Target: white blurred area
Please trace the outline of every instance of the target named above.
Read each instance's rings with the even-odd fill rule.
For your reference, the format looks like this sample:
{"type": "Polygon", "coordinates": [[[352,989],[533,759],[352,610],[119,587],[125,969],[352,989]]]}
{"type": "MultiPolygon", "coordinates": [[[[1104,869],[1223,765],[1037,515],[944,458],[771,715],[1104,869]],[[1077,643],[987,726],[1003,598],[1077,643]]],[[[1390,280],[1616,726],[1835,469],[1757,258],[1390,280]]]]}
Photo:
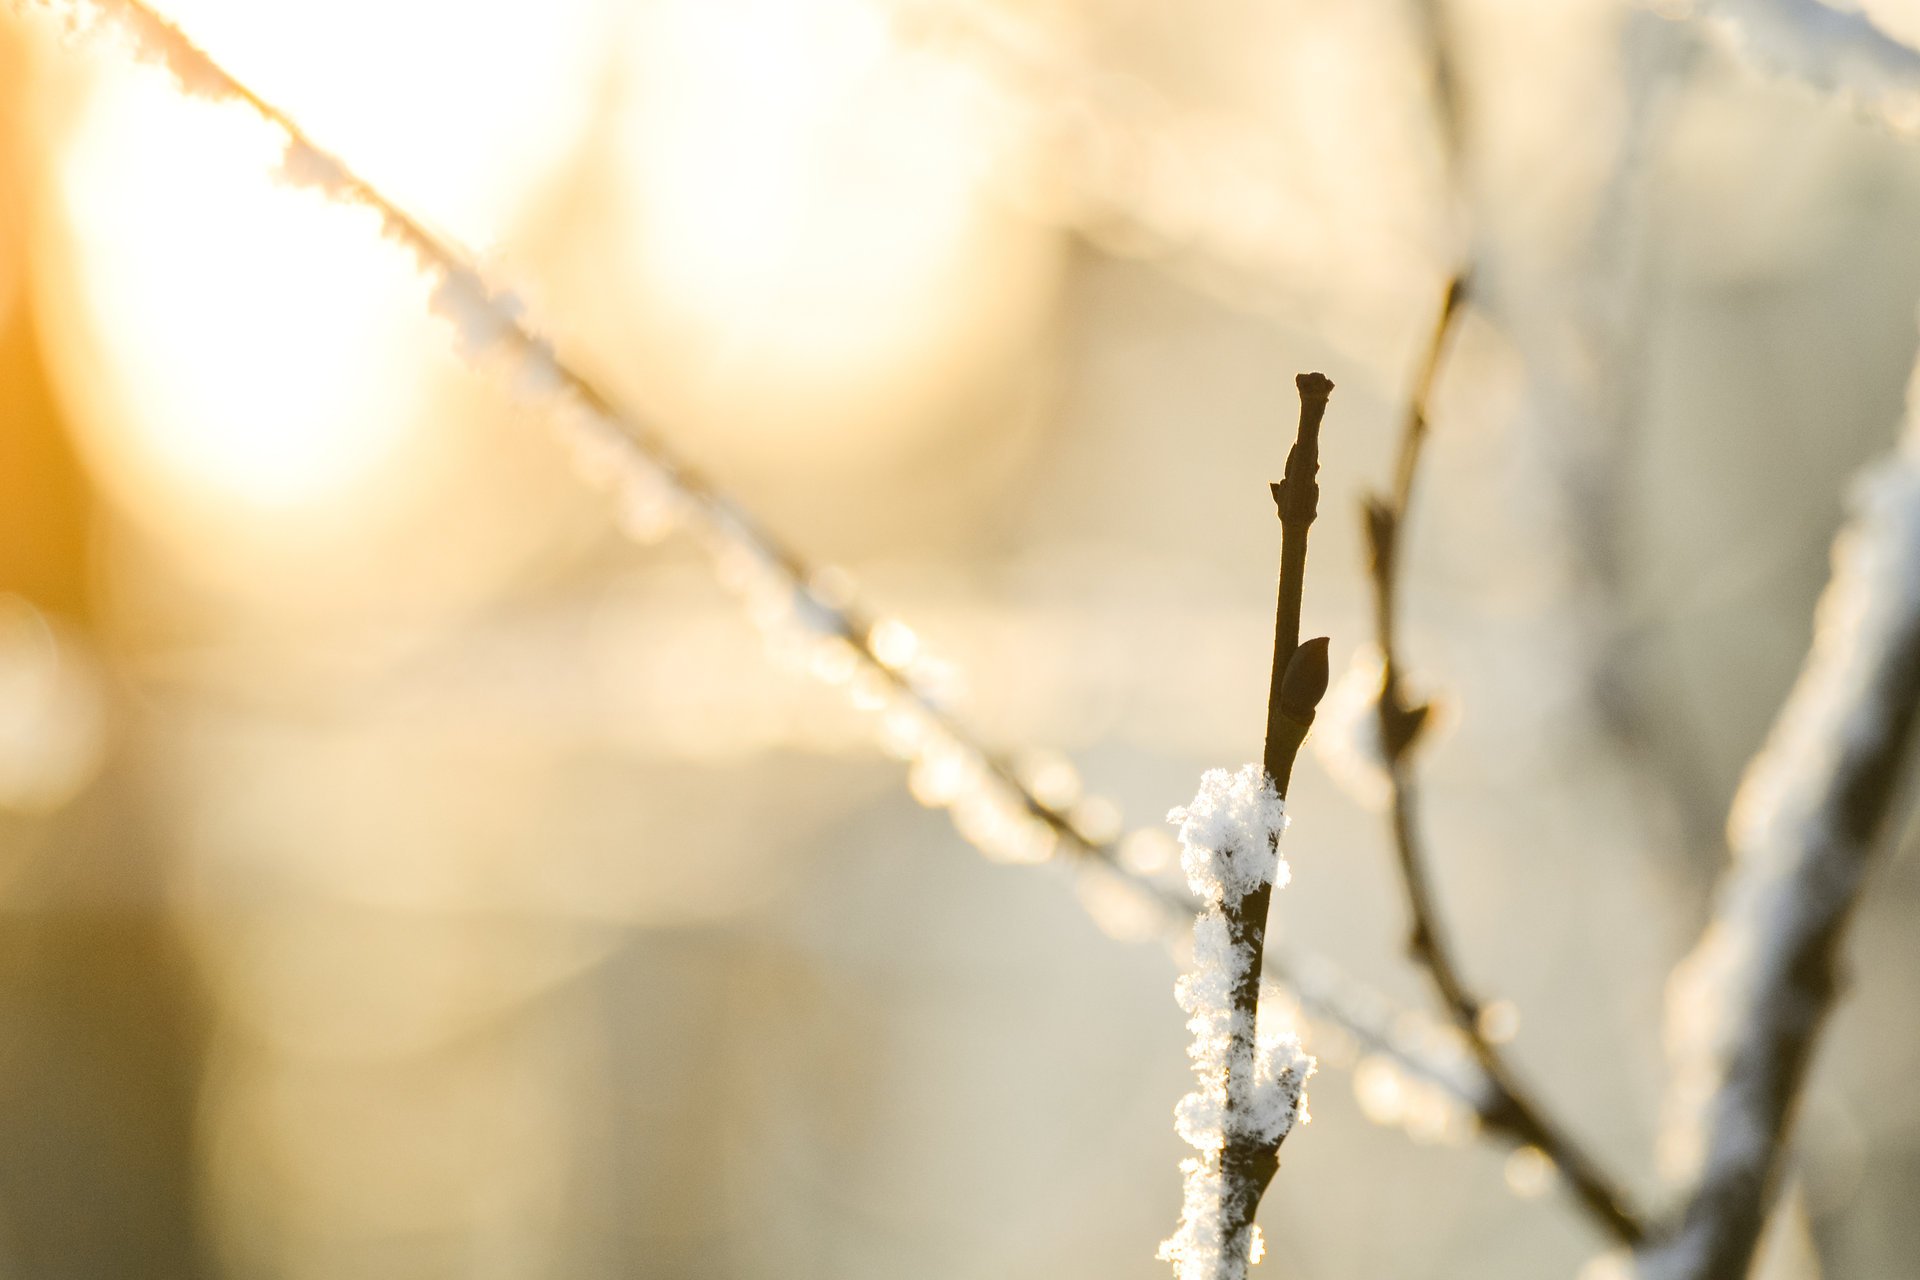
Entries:
{"type": "MultiPolygon", "coordinates": [[[[210,53],[525,300],[535,324],[785,538],[852,576],[950,670],[956,701],[995,745],[1056,748],[1137,827],[1190,797],[1199,769],[1249,758],[1262,723],[1277,533],[1265,487],[1280,469],[1296,370],[1336,380],[1306,618],[1343,663],[1367,638],[1357,498],[1385,478],[1410,368],[1449,273],[1472,259],[1478,292],[1444,376],[1407,582],[1414,675],[1448,725],[1423,758],[1444,904],[1475,980],[1519,1011],[1517,1057],[1578,1133],[1652,1197],[1661,982],[1700,919],[1731,785],[1797,663],[1846,474],[1890,440],[1920,329],[1920,152],[1797,90],[1756,80],[1680,24],[1609,0],[1462,0],[1442,7],[1458,135],[1438,111],[1423,6],[1391,0],[995,3],[976,0],[556,0],[548,4],[171,0],[162,8],[210,53]]],[[[165,990],[190,1034],[142,1039],[173,1083],[128,1105],[163,1115],[172,1173],[99,1193],[129,1210],[85,1252],[46,1245],[68,1184],[0,1179],[0,1274],[79,1276],[166,1239],[178,1274],[229,1277],[1150,1277],[1177,1210],[1183,1031],[1163,953],[1104,936],[1065,873],[990,866],[912,795],[855,698],[767,646],[691,545],[632,546],[505,380],[464,368],[409,259],[368,214],[274,182],[278,141],[241,108],[192,100],[110,48],[64,44],[6,19],[0,45],[19,67],[8,156],[24,194],[0,270],[0,316],[29,315],[50,410],[89,492],[85,626],[0,593],[0,906],[15,920],[112,910],[154,920],[182,957],[165,990]]],[[[1276,1276],[1572,1276],[1601,1246],[1531,1160],[1482,1143],[1387,1063],[1332,1046],[1262,1218],[1276,1276]]],[[[1804,1248],[1781,1251],[1778,1274],[1907,1275],[1920,1250],[1900,1207],[1920,1189],[1912,853],[1886,868],[1856,939],[1858,974],[1806,1123],[1804,1248]]],[[[1379,817],[1312,759],[1301,765],[1283,929],[1420,1008],[1379,817]]],[[[112,1051],[115,1010],[98,1045],[48,1032],[42,1060],[112,1051]]],[[[1920,16],[1882,0],[1888,30],[1912,33],[1920,16]]]]}

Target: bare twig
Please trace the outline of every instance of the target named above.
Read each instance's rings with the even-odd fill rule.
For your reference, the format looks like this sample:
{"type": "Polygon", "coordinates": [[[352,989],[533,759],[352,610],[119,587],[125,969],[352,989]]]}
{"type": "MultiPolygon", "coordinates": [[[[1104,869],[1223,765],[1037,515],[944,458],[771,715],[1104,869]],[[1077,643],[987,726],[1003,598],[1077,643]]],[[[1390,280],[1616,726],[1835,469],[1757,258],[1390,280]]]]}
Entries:
{"type": "Polygon", "coordinates": [[[1482,1005],[1463,980],[1442,926],[1419,834],[1416,787],[1408,754],[1427,719],[1429,707],[1407,700],[1397,645],[1396,581],[1401,537],[1428,428],[1428,408],[1438,368],[1466,294],[1466,279],[1458,276],[1449,285],[1410,398],[1390,495],[1373,497],[1365,504],[1376,615],[1376,638],[1384,669],[1378,704],[1378,734],[1389,784],[1390,825],[1411,919],[1408,951],[1428,976],[1486,1076],[1494,1099],[1481,1118],[1487,1128],[1539,1149],[1558,1166],[1571,1190],[1590,1215],[1622,1243],[1633,1244],[1644,1231],[1622,1192],[1587,1153],[1535,1101],[1481,1025],[1482,1005]]]}
{"type": "Polygon", "coordinates": [[[1839,995],[1838,956],[1864,877],[1915,761],[1914,727],[1920,715],[1920,382],[1917,378],[1903,448],[1864,478],[1855,496],[1853,517],[1835,541],[1833,575],[1819,605],[1812,650],[1763,750],[1748,768],[1728,822],[1732,860],[1706,933],[1674,974],[1669,993],[1669,1048],[1674,1072],[1663,1144],[1690,1173],[1681,1222],[1642,1249],[1637,1261],[1644,1280],[1738,1280],[1746,1275],[1780,1180],[1793,1118],[1825,1018],[1839,995]]]}

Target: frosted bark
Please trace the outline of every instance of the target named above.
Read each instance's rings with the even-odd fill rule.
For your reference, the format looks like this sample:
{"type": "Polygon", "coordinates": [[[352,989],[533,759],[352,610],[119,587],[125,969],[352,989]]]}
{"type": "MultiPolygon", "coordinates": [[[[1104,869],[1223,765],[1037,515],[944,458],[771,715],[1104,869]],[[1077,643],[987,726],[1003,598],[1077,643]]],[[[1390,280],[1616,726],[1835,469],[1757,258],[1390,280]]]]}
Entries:
{"type": "Polygon", "coordinates": [[[1643,1280],[1732,1280],[1745,1275],[1775,1192],[1793,1114],[1824,1018],[1837,996],[1837,953],[1875,846],[1912,763],[1911,739],[1920,699],[1920,378],[1915,379],[1905,437],[1895,455],[1863,476],[1853,496],[1853,514],[1833,546],[1833,576],[1819,603],[1813,648],[1768,740],[1739,788],[1729,825],[1732,855],[1709,927],[1669,983],[1667,1040],[1673,1074],[1662,1141],[1663,1161],[1687,1191],[1681,1225],[1642,1250],[1637,1265],[1643,1280]]]}
{"type": "Polygon", "coordinates": [[[1786,78],[1837,98],[1862,115],[1906,136],[1920,135],[1920,52],[1884,33],[1866,14],[1834,8],[1818,0],[1702,0],[1694,9],[1720,41],[1762,73],[1786,78]]]}
{"type": "Polygon", "coordinates": [[[1231,776],[1223,770],[1207,771],[1193,803],[1168,815],[1180,828],[1182,863],[1192,889],[1206,904],[1193,932],[1193,968],[1176,984],[1176,996],[1194,1037],[1189,1049],[1197,1085],[1175,1108],[1176,1130],[1199,1154],[1182,1162],[1184,1193],[1182,1217],[1176,1234],[1161,1245],[1160,1258],[1173,1262],[1178,1280],[1245,1280],[1248,1261],[1262,1252],[1250,1212],[1234,1211],[1250,1197],[1256,1204],[1264,1186],[1228,1157],[1228,1147],[1275,1151],[1297,1121],[1304,1118],[1303,1089],[1315,1066],[1293,1032],[1236,1006],[1236,995],[1254,958],[1251,945],[1235,938],[1226,911],[1263,886],[1284,887],[1291,874],[1276,845],[1287,823],[1284,803],[1261,765],[1248,764],[1231,776]]]}

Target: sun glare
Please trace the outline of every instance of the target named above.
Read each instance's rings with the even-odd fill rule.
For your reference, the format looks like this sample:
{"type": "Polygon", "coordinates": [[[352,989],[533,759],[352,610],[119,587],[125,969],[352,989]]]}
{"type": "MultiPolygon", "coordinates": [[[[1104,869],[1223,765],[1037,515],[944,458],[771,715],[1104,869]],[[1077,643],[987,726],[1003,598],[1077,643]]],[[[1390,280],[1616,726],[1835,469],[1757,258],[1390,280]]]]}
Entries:
{"type": "Polygon", "coordinates": [[[317,196],[274,186],[275,141],[271,131],[235,110],[183,99],[158,77],[148,74],[109,79],[89,101],[62,155],[61,191],[79,302],[77,353],[88,362],[88,376],[69,381],[84,403],[79,424],[103,469],[138,507],[160,487],[176,497],[268,508],[295,506],[335,495],[375,465],[404,429],[409,407],[407,368],[391,359],[392,313],[417,289],[374,247],[367,224],[328,208],[317,196]]]}
{"type": "MultiPolygon", "coordinates": [[[[220,62],[290,112],[371,184],[475,254],[482,271],[553,248],[504,238],[551,188],[575,225],[595,229],[587,297],[564,301],[568,286],[502,267],[498,278],[560,308],[535,317],[574,351],[613,347],[638,365],[645,398],[678,424],[696,461],[791,466],[782,439],[821,467],[880,466],[914,441],[910,427],[954,431],[964,415],[941,412],[1024,361],[1045,318],[1059,262],[1052,234],[997,205],[988,190],[1011,139],[963,67],[904,45],[870,0],[657,0],[625,15],[618,44],[588,38],[608,17],[589,0],[567,0],[537,23],[510,7],[440,3],[255,6],[236,0],[176,0],[166,11],[220,62]],[[620,107],[603,151],[571,149],[588,112],[620,107]],[[584,187],[553,182],[570,155],[594,167],[584,187]]],[[[306,537],[396,502],[438,436],[427,413],[445,395],[449,336],[426,317],[429,282],[379,234],[375,218],[275,180],[283,138],[239,105],[188,99],[162,74],[105,49],[62,138],[34,288],[48,325],[50,365],[93,469],[123,511],[193,562],[240,562],[259,533],[306,537]]]]}
{"type": "MultiPolygon", "coordinates": [[[[185,99],[165,75],[107,50],[63,145],[47,236],[57,239],[41,298],[58,331],[50,353],[88,454],[123,505],[138,517],[204,529],[225,510],[248,519],[338,506],[391,460],[414,426],[432,349],[447,344],[422,317],[428,287],[403,255],[380,243],[375,219],[276,181],[282,138],[239,105],[185,99]]],[[[579,55],[579,5],[561,5],[552,22],[516,23],[487,6],[343,4],[302,21],[282,8],[222,0],[185,0],[166,7],[190,34],[296,115],[426,218],[486,241],[524,199],[533,155],[563,129],[578,95],[556,90],[540,109],[517,109],[517,101],[562,83],[579,55]],[[517,68],[513,86],[494,93],[481,82],[509,63],[517,68]],[[459,15],[460,56],[436,56],[459,15]],[[541,33],[515,43],[522,25],[541,33]]]]}
{"type": "Polygon", "coordinates": [[[664,0],[648,9],[639,33],[633,119],[645,274],[669,304],[737,349],[814,371],[861,372],[895,365],[926,344],[926,331],[944,323],[965,291],[966,267],[990,221],[981,182],[997,142],[963,79],[931,59],[913,57],[894,42],[881,9],[863,0],[664,0]]]}

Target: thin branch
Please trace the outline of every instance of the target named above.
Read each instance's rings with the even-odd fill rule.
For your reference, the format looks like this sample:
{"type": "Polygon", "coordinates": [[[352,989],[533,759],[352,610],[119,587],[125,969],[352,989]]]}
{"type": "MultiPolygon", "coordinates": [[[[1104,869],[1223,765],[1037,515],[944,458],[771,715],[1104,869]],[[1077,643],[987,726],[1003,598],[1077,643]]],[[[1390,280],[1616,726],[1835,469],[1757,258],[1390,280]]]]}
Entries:
{"type": "MultiPolygon", "coordinates": [[[[1302,404],[1297,434],[1281,481],[1271,486],[1283,532],[1277,595],[1274,651],[1262,767],[1282,800],[1286,798],[1293,766],[1328,682],[1326,639],[1299,642],[1308,536],[1318,505],[1319,432],[1333,385],[1324,375],[1309,372],[1295,379],[1302,404]]],[[[1266,929],[1273,889],[1270,877],[1242,897],[1227,899],[1224,910],[1230,943],[1251,957],[1233,991],[1235,1052],[1231,1060],[1250,1062],[1254,1059],[1266,929]]],[[[1225,1239],[1251,1241],[1253,1220],[1262,1195],[1277,1169],[1281,1137],[1268,1144],[1230,1130],[1221,1159],[1227,1185],[1223,1222],[1225,1239]]]]}
{"type": "Polygon", "coordinates": [[[1409,953],[1429,977],[1447,1011],[1485,1074],[1495,1100],[1482,1116],[1484,1126],[1539,1149],[1557,1165],[1577,1200],[1599,1224],[1624,1244],[1637,1243],[1645,1231],[1619,1188],[1587,1153],[1536,1102],[1481,1025],[1482,1004],[1465,983],[1442,925],[1419,832],[1417,793],[1409,753],[1426,722],[1430,708],[1409,702],[1404,688],[1397,639],[1397,575],[1401,539],[1428,430],[1428,414],[1434,380],[1466,295],[1467,281],[1459,276],[1449,284],[1409,401],[1390,496],[1370,498],[1366,506],[1376,618],[1376,638],[1384,669],[1378,704],[1378,733],[1390,790],[1390,826],[1410,916],[1409,953]]]}
{"type": "Polygon", "coordinates": [[[1325,638],[1298,643],[1308,532],[1317,512],[1319,431],[1333,384],[1316,372],[1296,378],[1301,400],[1300,425],[1281,481],[1271,486],[1283,528],[1274,654],[1262,764],[1206,772],[1194,802],[1168,816],[1181,826],[1182,867],[1204,906],[1193,926],[1193,967],[1174,988],[1194,1037],[1188,1050],[1198,1086],[1175,1107],[1176,1129],[1200,1154],[1182,1162],[1184,1193],[1180,1226],[1158,1251],[1182,1280],[1244,1280],[1262,1250],[1254,1216],[1278,1166],[1279,1149],[1301,1113],[1303,1087],[1315,1068],[1294,1034],[1271,1015],[1262,1025],[1264,942],[1272,892],[1290,878],[1278,841],[1287,824],[1285,793],[1294,763],[1328,683],[1325,638]]]}
{"type": "Polygon", "coordinates": [[[1868,473],[1854,493],[1854,514],[1833,545],[1833,575],[1817,609],[1814,644],[1765,746],[1749,767],[1728,820],[1731,858],[1707,932],[1675,972],[1669,990],[1668,1033],[1673,1072],[1663,1146],[1691,1172],[1679,1226],[1644,1247],[1637,1260],[1643,1280],[1738,1280],[1746,1275],[1779,1185],[1793,1121],[1825,1019],[1840,994],[1839,952],[1866,876],[1916,762],[1915,723],[1920,716],[1920,384],[1916,379],[1905,440],[1893,458],[1868,473]]]}

